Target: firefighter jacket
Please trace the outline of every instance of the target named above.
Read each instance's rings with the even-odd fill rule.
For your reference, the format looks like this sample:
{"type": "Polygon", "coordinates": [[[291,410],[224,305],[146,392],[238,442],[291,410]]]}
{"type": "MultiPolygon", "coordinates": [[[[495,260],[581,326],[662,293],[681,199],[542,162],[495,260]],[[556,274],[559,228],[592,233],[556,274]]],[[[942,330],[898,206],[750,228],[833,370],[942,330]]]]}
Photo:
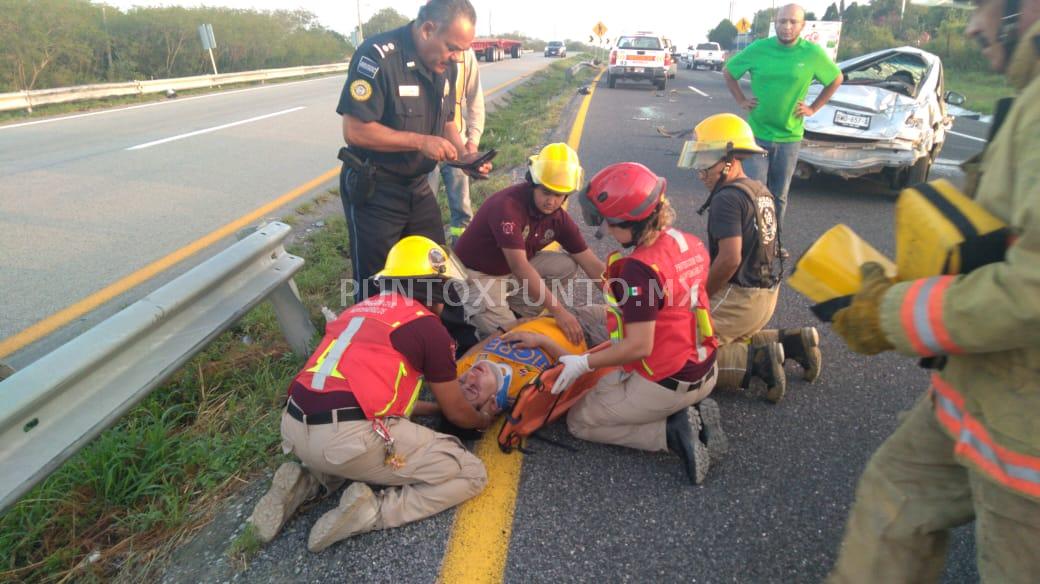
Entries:
{"type": "Polygon", "coordinates": [[[419,395],[423,377],[391,343],[390,334],[395,330],[419,318],[434,315],[420,303],[402,294],[394,292],[385,292],[358,303],[346,310],[326,326],[326,335],[295,380],[310,391],[321,392],[352,392],[368,419],[409,415],[419,395]]]}
{"type": "MultiPolygon", "coordinates": [[[[666,230],[650,245],[637,247],[629,257],[610,261],[607,270],[608,280],[618,279],[625,261],[638,260],[653,269],[662,286],[663,303],[655,322],[652,354],[645,358],[622,366],[625,371],[635,371],[651,381],[659,381],[677,373],[689,360],[700,364],[713,356],[718,344],[712,329],[706,285],[709,263],[708,253],[703,243],[692,235],[671,228],[666,230]]],[[[619,303],[607,293],[606,298],[609,307],[607,324],[613,341],[619,342],[625,333],[619,303]]]]}
{"type": "Polygon", "coordinates": [[[924,357],[946,356],[945,366],[933,375],[931,389],[937,418],[955,442],[955,456],[983,475],[1013,491],[1040,500],[1040,23],[1036,23],[1018,45],[1007,74],[1020,93],[981,157],[977,176],[968,168],[968,192],[983,207],[1008,224],[1012,234],[1004,261],[985,265],[965,275],[932,277],[895,284],[883,297],[880,316],[882,329],[890,342],[902,353],[924,357]]]}

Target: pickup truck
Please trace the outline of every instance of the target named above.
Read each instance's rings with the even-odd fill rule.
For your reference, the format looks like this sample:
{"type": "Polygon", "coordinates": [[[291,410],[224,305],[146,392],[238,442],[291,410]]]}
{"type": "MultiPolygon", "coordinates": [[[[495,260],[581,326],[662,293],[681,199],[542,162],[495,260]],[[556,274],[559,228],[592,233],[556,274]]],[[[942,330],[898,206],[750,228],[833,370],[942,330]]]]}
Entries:
{"type": "Polygon", "coordinates": [[[672,63],[672,56],[667,47],[667,41],[661,36],[645,31],[630,35],[623,35],[618,38],[610,52],[607,76],[608,86],[614,88],[618,79],[632,79],[650,81],[660,90],[664,90],[672,63]]]}
{"type": "Polygon", "coordinates": [[[724,54],[719,44],[714,42],[707,42],[696,45],[696,48],[691,48],[693,53],[688,53],[685,62],[687,69],[697,69],[702,66],[716,71],[721,70],[724,60],[724,54]]]}

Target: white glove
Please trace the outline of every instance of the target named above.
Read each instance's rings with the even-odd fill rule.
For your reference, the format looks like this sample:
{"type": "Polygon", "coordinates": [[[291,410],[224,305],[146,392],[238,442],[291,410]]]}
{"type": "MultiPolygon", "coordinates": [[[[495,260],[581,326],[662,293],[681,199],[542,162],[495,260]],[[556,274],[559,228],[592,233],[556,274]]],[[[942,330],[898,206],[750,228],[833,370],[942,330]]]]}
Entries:
{"type": "Polygon", "coordinates": [[[578,379],[579,377],[592,371],[588,363],[588,354],[580,355],[565,355],[560,358],[560,362],[564,367],[554,383],[551,393],[555,395],[564,391],[578,379]]]}

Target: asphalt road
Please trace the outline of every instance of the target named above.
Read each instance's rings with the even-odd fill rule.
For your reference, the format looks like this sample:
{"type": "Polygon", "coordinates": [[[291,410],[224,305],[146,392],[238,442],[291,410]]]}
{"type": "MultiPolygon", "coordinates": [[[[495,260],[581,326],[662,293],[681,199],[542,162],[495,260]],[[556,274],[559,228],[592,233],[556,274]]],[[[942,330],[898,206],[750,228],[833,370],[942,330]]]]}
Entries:
{"type": "MultiPolygon", "coordinates": [[[[339,166],[336,153],[342,143],[341,118],[335,111],[344,76],[330,77],[182,98],[144,105],[0,126],[0,298],[0,341],[53,314],[339,166]]],[[[234,242],[228,237],[98,308],[39,342],[0,358],[19,369],[234,242]]],[[[508,93],[509,87],[551,62],[539,53],[481,65],[482,83],[492,102],[508,93]]],[[[336,182],[330,179],[312,189],[315,193],[336,182]]],[[[285,208],[270,211],[271,219],[284,215],[285,208]]]]}
{"type": "MultiPolygon", "coordinates": [[[[815,384],[806,384],[790,366],[788,396],[776,406],[749,392],[716,392],[732,447],[729,456],[712,468],[705,486],[689,487],[675,457],[583,442],[571,437],[561,423],[550,428],[546,435],[576,449],[572,451],[533,441],[534,452],[524,457],[504,579],[508,582],[821,582],[835,559],[858,475],[873,451],[897,425],[897,416],[924,393],[927,375],[909,359],[891,354],[868,358],[850,353],[828,327],[822,326],[823,374],[815,384]]],[[[435,582],[453,519],[452,511],[399,529],[358,536],[314,556],[304,549],[309,528],[335,502],[328,499],[305,510],[240,573],[229,570],[220,552],[267,485],[258,481],[182,555],[164,581],[321,582],[344,579],[380,582],[435,582]]],[[[638,160],[666,177],[680,228],[704,236],[705,220],[694,213],[708,193],[692,175],[674,166],[683,142],[658,135],[654,127],[687,128],[709,114],[735,110],[718,73],[681,71],[663,95],[646,84],[621,84],[612,91],[601,81],[591,103],[580,148],[581,159],[589,175],[612,162],[638,160]]],[[[822,231],[844,221],[886,253],[893,252],[892,217],[894,198],[877,183],[823,178],[794,184],[785,225],[785,244],[797,257],[822,231]]],[[[954,533],[944,582],[977,582],[970,526],[954,533]]],[[[807,301],[785,288],[772,324],[783,327],[812,324],[807,301]]],[[[600,254],[614,247],[602,240],[593,244],[600,254]]],[[[958,178],[952,167],[935,171],[958,178]]]]}

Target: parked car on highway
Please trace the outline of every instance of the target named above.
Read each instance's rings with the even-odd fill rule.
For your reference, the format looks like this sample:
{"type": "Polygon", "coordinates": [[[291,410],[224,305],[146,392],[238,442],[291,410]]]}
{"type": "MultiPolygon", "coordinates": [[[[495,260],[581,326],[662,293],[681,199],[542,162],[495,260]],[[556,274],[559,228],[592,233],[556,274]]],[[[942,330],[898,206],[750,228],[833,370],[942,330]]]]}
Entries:
{"type": "Polygon", "coordinates": [[[564,43],[560,41],[550,41],[546,46],[544,52],[544,57],[566,57],[566,47],[564,43]]]}
{"type": "Polygon", "coordinates": [[[668,52],[665,38],[646,31],[628,35],[623,35],[618,38],[610,52],[607,79],[609,88],[614,88],[618,79],[630,79],[650,81],[660,90],[665,90],[672,55],[668,52]]]}
{"type": "MultiPolygon", "coordinates": [[[[815,171],[853,178],[880,172],[894,190],[927,180],[932,164],[938,156],[953,120],[947,113],[946,104],[961,105],[965,100],[963,95],[944,91],[943,67],[939,56],[911,47],[905,46],[871,53],[838,63],[846,80],[825,106],[805,121],[805,133],[800,152],[796,175],[805,179],[815,171]]],[[[805,101],[811,104],[822,89],[822,85],[812,84],[805,101]]]]}
{"type": "Polygon", "coordinates": [[[696,69],[703,67],[717,71],[721,70],[724,60],[724,53],[718,43],[714,42],[699,43],[688,55],[685,65],[689,69],[696,69]]]}

